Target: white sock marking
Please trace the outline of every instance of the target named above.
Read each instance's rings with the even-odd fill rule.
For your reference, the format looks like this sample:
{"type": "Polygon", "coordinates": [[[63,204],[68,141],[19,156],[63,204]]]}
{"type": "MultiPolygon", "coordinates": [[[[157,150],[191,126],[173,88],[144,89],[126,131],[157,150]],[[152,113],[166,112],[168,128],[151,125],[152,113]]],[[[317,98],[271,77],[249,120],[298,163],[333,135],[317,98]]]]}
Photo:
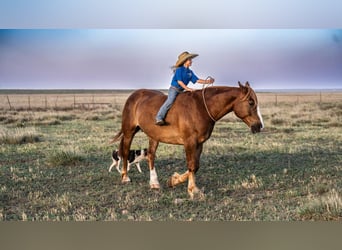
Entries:
{"type": "Polygon", "coordinates": [[[151,170],[150,171],[150,185],[157,184],[159,184],[157,173],[155,167],[151,170]]]}

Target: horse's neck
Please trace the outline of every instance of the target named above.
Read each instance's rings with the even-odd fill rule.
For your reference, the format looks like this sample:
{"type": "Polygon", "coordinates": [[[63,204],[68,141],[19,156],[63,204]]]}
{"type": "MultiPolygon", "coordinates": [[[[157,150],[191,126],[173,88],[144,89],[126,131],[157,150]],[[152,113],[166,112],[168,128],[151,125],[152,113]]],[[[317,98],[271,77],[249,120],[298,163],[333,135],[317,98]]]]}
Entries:
{"type": "Polygon", "coordinates": [[[210,88],[206,89],[206,93],[205,96],[207,100],[208,108],[211,113],[211,114],[215,119],[216,121],[220,119],[225,115],[233,110],[233,106],[236,99],[240,94],[239,88],[231,87],[212,87],[214,88],[210,88]]]}

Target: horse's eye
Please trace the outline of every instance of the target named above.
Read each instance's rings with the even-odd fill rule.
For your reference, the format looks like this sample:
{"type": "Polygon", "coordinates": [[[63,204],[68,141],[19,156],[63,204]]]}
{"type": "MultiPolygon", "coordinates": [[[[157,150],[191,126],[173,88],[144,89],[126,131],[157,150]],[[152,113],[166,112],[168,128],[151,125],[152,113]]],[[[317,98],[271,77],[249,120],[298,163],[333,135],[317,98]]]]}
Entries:
{"type": "Polygon", "coordinates": [[[250,106],[254,106],[255,103],[253,99],[249,99],[249,101],[248,101],[250,106]]]}

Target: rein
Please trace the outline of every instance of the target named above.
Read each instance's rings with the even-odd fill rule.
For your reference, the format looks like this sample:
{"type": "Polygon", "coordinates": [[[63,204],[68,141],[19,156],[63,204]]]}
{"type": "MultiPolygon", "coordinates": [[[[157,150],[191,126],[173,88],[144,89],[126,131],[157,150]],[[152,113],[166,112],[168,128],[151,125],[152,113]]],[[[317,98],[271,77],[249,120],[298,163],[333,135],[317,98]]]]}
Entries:
{"type": "MultiPolygon", "coordinates": [[[[203,102],[205,106],[207,112],[209,116],[212,120],[212,121],[216,122],[218,120],[215,120],[215,119],[211,114],[207,106],[205,98],[205,89],[211,85],[213,86],[213,82],[212,84],[207,84],[207,86],[203,85],[202,90],[202,94],[203,102]]],[[[209,75],[206,79],[206,80],[211,78],[209,75]]]]}

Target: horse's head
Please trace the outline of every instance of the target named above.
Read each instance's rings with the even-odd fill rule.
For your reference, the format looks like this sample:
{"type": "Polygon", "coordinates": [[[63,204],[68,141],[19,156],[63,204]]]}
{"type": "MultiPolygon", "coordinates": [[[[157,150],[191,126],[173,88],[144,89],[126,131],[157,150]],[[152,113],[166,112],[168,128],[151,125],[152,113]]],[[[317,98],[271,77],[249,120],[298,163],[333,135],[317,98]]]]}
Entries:
{"type": "Polygon", "coordinates": [[[240,89],[241,94],[237,98],[233,108],[234,112],[236,116],[243,120],[251,129],[252,132],[255,133],[260,132],[264,127],[263,120],[261,114],[259,110],[257,97],[255,93],[251,87],[250,86],[248,82],[247,81],[244,87],[240,82],[238,82],[240,89]]]}

